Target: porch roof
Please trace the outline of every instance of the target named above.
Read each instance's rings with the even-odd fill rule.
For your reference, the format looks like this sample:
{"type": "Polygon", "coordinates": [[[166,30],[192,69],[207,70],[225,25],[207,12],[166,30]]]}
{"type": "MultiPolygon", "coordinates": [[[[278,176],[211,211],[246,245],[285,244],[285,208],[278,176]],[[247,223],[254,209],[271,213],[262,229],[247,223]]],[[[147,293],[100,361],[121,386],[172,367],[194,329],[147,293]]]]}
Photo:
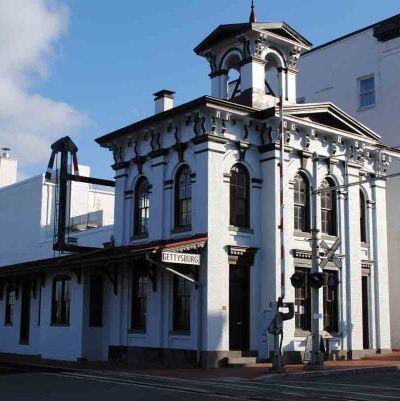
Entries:
{"type": "Polygon", "coordinates": [[[148,254],[156,254],[165,249],[180,252],[203,248],[208,240],[207,234],[201,234],[193,236],[174,239],[154,241],[142,244],[118,247],[100,248],[86,253],[70,255],[38,260],[0,267],[0,278],[10,276],[30,274],[37,272],[52,271],[59,268],[78,267],[82,267],[100,265],[108,265],[115,263],[137,259],[141,256],[148,254]]]}

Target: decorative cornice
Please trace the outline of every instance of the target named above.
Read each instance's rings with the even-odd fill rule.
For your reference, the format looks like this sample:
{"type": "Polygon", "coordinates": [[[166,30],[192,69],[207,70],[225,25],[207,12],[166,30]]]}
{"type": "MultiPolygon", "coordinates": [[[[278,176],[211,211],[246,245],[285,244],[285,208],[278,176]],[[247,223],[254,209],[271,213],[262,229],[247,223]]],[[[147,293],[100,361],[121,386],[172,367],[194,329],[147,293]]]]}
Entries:
{"type": "Polygon", "coordinates": [[[259,248],[249,247],[245,247],[233,245],[227,245],[226,250],[228,254],[228,258],[229,264],[245,266],[250,268],[254,263],[254,258],[259,248]]]}
{"type": "Polygon", "coordinates": [[[238,149],[239,155],[239,159],[240,161],[244,161],[245,159],[246,153],[249,147],[249,143],[246,141],[238,141],[236,142],[235,143],[237,151],[238,149]]]}
{"type": "Polygon", "coordinates": [[[191,139],[191,142],[196,145],[199,144],[207,142],[212,142],[216,143],[225,144],[228,142],[228,139],[214,135],[209,134],[205,134],[191,139]]]}
{"type": "Polygon", "coordinates": [[[216,71],[209,74],[209,77],[211,78],[220,77],[218,76],[228,75],[229,71],[224,69],[223,69],[216,71]]]}
{"type": "Polygon", "coordinates": [[[186,150],[188,146],[188,144],[186,143],[179,143],[173,146],[172,145],[172,149],[178,153],[178,157],[180,162],[183,162],[184,160],[184,153],[186,150]]]}
{"type": "Polygon", "coordinates": [[[264,65],[266,64],[265,60],[262,59],[258,57],[254,56],[251,56],[241,61],[240,66],[243,66],[250,63],[255,62],[259,64],[264,65]]]}
{"type": "Polygon", "coordinates": [[[119,162],[114,164],[110,167],[115,171],[116,171],[124,169],[128,167],[129,166],[129,162],[119,162]]]}
{"type": "Polygon", "coordinates": [[[161,156],[167,156],[169,151],[169,149],[159,149],[154,151],[153,151],[149,153],[148,152],[148,156],[152,159],[154,159],[161,156]]]}

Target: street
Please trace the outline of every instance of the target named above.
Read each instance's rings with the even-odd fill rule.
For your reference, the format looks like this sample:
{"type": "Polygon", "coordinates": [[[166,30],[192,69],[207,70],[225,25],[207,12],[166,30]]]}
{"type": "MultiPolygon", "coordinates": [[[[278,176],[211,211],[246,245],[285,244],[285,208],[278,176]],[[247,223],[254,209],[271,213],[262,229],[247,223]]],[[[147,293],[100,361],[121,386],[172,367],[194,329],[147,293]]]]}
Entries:
{"type": "Polygon", "coordinates": [[[391,400],[400,399],[400,371],[376,371],[368,369],[362,374],[344,374],[332,376],[316,375],[312,373],[292,375],[269,375],[253,380],[235,378],[233,369],[231,378],[200,380],[159,377],[127,372],[84,370],[80,371],[22,367],[17,365],[0,364],[0,400],[96,400],[128,400],[132,401],[151,400],[195,401],[218,400],[252,400],[256,401],[279,400],[391,400]]]}

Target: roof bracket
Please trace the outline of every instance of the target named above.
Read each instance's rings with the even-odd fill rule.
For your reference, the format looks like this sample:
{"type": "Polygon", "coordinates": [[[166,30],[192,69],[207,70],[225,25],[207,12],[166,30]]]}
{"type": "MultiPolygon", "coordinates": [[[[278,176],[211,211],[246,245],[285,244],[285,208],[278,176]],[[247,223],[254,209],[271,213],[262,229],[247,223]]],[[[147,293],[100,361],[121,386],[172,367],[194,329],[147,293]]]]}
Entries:
{"type": "Polygon", "coordinates": [[[43,271],[43,273],[40,273],[40,277],[41,287],[44,288],[45,286],[46,279],[46,275],[43,271]]]}
{"type": "Polygon", "coordinates": [[[35,277],[31,277],[31,280],[30,278],[29,283],[32,294],[33,299],[36,300],[37,296],[37,284],[36,279],[35,277]]]}
{"type": "Polygon", "coordinates": [[[82,282],[82,269],[80,268],[73,268],[72,270],[75,275],[76,275],[77,281],[77,282],[80,286],[82,282]]]}
{"type": "Polygon", "coordinates": [[[148,275],[152,283],[152,286],[153,292],[157,292],[157,277],[156,270],[154,266],[150,267],[149,265],[148,270],[148,275]]]}
{"type": "Polygon", "coordinates": [[[119,295],[118,294],[118,265],[116,264],[114,264],[110,266],[112,267],[107,267],[105,271],[106,274],[113,286],[113,291],[115,296],[119,295]]]}

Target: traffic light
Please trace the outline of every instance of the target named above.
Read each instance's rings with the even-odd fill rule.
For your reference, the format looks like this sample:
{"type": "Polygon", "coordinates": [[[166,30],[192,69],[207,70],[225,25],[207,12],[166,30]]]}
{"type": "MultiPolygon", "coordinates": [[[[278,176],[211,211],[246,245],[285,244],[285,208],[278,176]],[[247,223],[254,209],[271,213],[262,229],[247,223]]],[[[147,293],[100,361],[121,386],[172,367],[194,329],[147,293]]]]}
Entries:
{"type": "Polygon", "coordinates": [[[321,288],[324,284],[324,277],[323,273],[312,273],[310,276],[309,280],[311,288],[317,289],[321,288]]]}
{"type": "Polygon", "coordinates": [[[291,277],[291,282],[294,288],[300,288],[304,286],[305,282],[305,273],[301,272],[295,272],[291,277]]]}
{"type": "Polygon", "coordinates": [[[337,274],[329,274],[327,281],[327,286],[331,289],[335,289],[339,285],[339,281],[338,276],[337,274]]]}

